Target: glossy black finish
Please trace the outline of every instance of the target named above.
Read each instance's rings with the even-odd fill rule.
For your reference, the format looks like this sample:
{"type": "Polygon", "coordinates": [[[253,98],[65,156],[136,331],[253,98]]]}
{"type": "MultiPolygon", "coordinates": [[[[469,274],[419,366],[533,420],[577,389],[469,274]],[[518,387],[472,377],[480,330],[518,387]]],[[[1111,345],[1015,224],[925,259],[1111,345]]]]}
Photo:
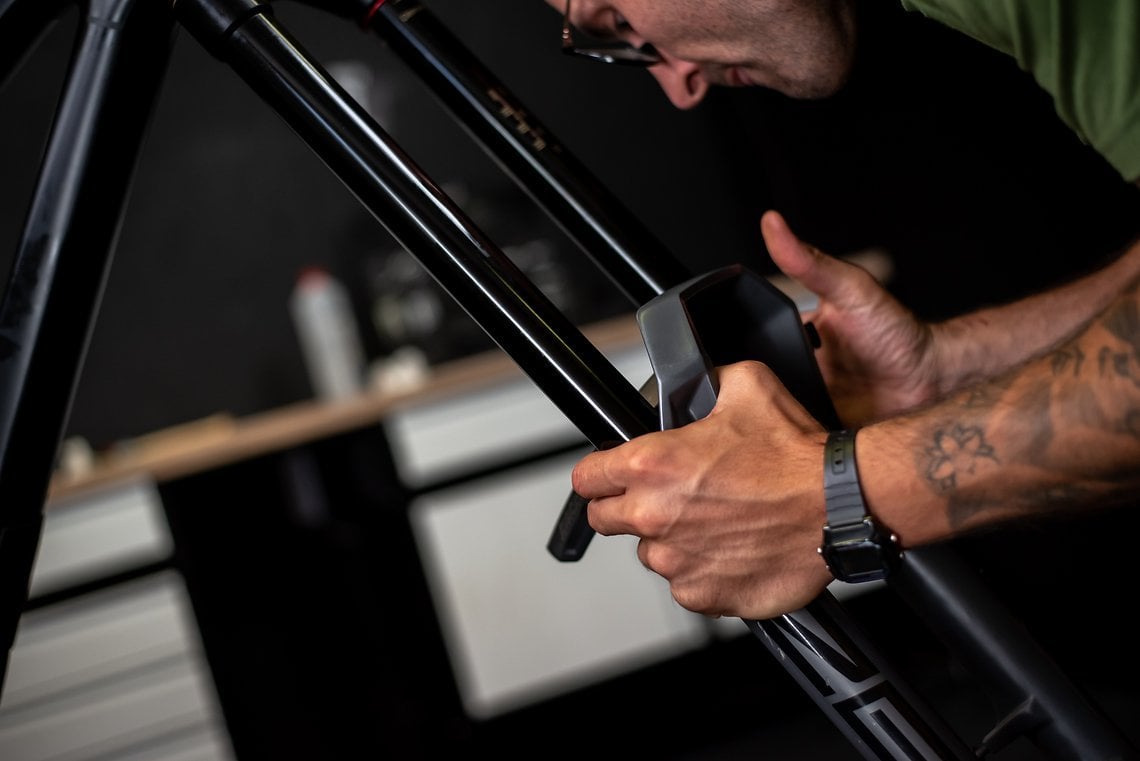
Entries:
{"type": "MultiPolygon", "coordinates": [[[[352,15],[367,18],[369,24],[432,91],[453,116],[502,168],[597,265],[636,308],[692,276],[665,246],[593,174],[562,146],[555,136],[418,0],[388,0],[367,16],[359,9],[352,15]]],[[[547,548],[557,559],[575,561],[583,556],[594,535],[586,520],[586,502],[573,493],[568,498],[553,529],[547,548]]],[[[308,0],[308,4],[320,7],[327,4],[321,0],[308,0]]]]}
{"type": "Polygon", "coordinates": [[[976,673],[984,675],[986,685],[1000,705],[1009,706],[1008,726],[996,728],[986,740],[987,751],[995,751],[1020,736],[1026,736],[1051,759],[1136,759],[1139,752],[1050,659],[1020,622],[995,600],[991,591],[947,547],[933,546],[908,553],[899,573],[892,580],[892,589],[939,634],[953,652],[976,673]]]}
{"type": "MultiPolygon", "coordinates": [[[[35,548],[51,473],[103,287],[139,147],[170,50],[171,17],[164,4],[131,0],[93,0],[83,5],[79,37],[24,228],[0,306],[0,495],[1,551],[26,558],[27,563],[4,560],[6,599],[0,600],[0,644],[10,645],[26,594],[31,565],[28,547],[35,548]]],[[[0,41],[19,33],[14,24],[27,21],[28,2],[16,2],[17,17],[0,17],[0,41]]]]}
{"type": "MultiPolygon", "coordinates": [[[[660,429],[676,428],[711,414],[719,391],[715,368],[747,358],[764,362],[817,420],[830,429],[838,428],[839,419],[827,391],[794,302],[760,276],[738,265],[689,279],[639,308],[637,317],[658,385],[660,429]]],[[[744,622],[864,758],[910,760],[972,758],[969,749],[872,646],[843,608],[827,590],[805,608],[771,620],[744,622]]]]}
{"type": "MultiPolygon", "coordinates": [[[[83,3],[80,40],[8,287],[0,304],[0,495],[0,624],[10,646],[40,531],[43,498],[108,267],[133,165],[169,48],[169,3],[152,0],[91,0],[83,3]]],[[[178,0],[177,10],[202,43],[231,64],[318,154],[597,447],[656,429],[656,412],[556,309],[273,20],[268,6],[249,0],[178,0]]],[[[363,0],[311,0],[310,4],[363,21],[361,12],[411,59],[421,58],[415,69],[450,101],[456,114],[616,280],[637,304],[684,278],[681,272],[646,270],[638,260],[670,261],[651,240],[616,238],[609,226],[624,228],[624,213],[569,159],[551,150],[537,122],[517,118],[518,104],[485,80],[486,74],[415,1],[393,0],[379,8],[363,0]]],[[[979,589],[959,585],[958,570],[911,555],[912,578],[899,586],[918,610],[957,637],[955,643],[1013,703],[1008,734],[1024,733],[1060,758],[1135,756],[1063,680],[1055,679],[979,589]]],[[[749,623],[780,660],[813,652],[838,669],[833,677],[814,667],[789,669],[809,694],[833,697],[841,676],[858,685],[878,677],[867,651],[827,596],[800,617],[749,623]],[[839,643],[829,653],[821,643],[839,643]]],[[[64,0],[0,0],[0,79],[11,72],[64,0]]]]}
{"type": "MultiPolygon", "coordinates": [[[[180,0],[175,12],[200,41],[232,66],[318,154],[365,205],[523,369],[595,446],[602,447],[658,428],[655,411],[434,184],[273,18],[268,6],[258,7],[250,0],[180,0]]],[[[764,622],[747,622],[812,697],[851,731],[854,744],[868,758],[962,758],[969,753],[947,733],[921,728],[885,745],[867,733],[873,727],[903,728],[879,716],[880,705],[908,713],[912,698],[866,655],[870,649],[827,595],[795,615],[764,622]]],[[[510,132],[483,108],[473,107],[467,83],[458,81],[431,60],[430,47],[407,38],[405,56],[424,55],[426,62],[412,67],[455,92],[446,99],[465,104],[458,110],[490,133],[510,132]]],[[[394,24],[403,24],[427,12],[417,2],[387,2],[377,12],[394,24]]],[[[528,150],[517,151],[515,141],[494,139],[484,145],[508,167],[529,162],[528,150]]],[[[640,251],[600,262],[604,268],[635,272],[640,251]]],[[[667,285],[638,275],[627,282],[637,292],[652,292],[667,285]]],[[[582,527],[581,505],[572,498],[563,517],[571,527],[582,527]]],[[[953,587],[952,572],[936,580],[945,589],[953,587]]],[[[525,170],[546,183],[553,179],[532,167],[525,170]]],[[[529,120],[520,134],[535,138],[529,120]]]]}
{"type": "Polygon", "coordinates": [[[414,163],[355,101],[304,51],[303,46],[276,22],[268,5],[249,15],[242,0],[230,2],[238,17],[219,22],[205,0],[180,0],[174,11],[187,29],[223,58],[286,121],[391,233],[535,382],[594,445],[600,447],[653,430],[655,412],[642,396],[577,329],[414,163]]]}
{"type": "Polygon", "coordinates": [[[640,221],[630,213],[596,177],[560,144],[557,138],[417,0],[388,0],[372,18],[371,25],[495,160],[578,245],[637,307],[692,275],[640,221]]]}

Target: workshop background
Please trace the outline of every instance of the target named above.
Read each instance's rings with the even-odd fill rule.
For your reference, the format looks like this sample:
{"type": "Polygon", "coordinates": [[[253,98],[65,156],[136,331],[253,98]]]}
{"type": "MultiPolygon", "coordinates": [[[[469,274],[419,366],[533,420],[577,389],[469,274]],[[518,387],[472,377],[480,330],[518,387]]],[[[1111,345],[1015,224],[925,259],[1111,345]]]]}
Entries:
{"type": "MultiPolygon", "coordinates": [[[[919,315],[934,320],[1038,290],[1107,261],[1140,232],[1140,190],[1124,182],[1055,117],[1049,99],[1010,60],[886,2],[860,2],[864,34],[854,79],[833,99],[801,103],[761,89],[718,91],[693,112],[675,111],[645,72],[571,60],[558,53],[559,17],[539,0],[432,0],[425,3],[694,274],[737,262],[772,275],[757,225],[764,209],[779,208],[802,237],[836,256],[878,251],[890,262],[887,286],[919,315]]],[[[582,446],[571,431],[488,463],[472,458],[466,481],[448,471],[438,512],[416,504],[427,483],[408,483],[389,429],[363,441],[333,442],[313,456],[332,505],[326,515],[275,512],[271,505],[292,500],[288,478],[271,500],[245,474],[210,473],[164,492],[159,509],[171,532],[165,560],[97,585],[104,590],[172,569],[184,577],[225,736],[216,746],[239,759],[425,757],[448,751],[486,751],[505,757],[570,757],[611,748],[644,759],[856,757],[855,751],[751,636],[725,635],[666,612],[677,640],[594,667],[588,678],[550,684],[501,704],[473,700],[452,623],[460,604],[440,593],[449,560],[432,555],[424,530],[457,531],[440,516],[464,509],[490,535],[504,526],[477,518],[502,498],[481,496],[486,478],[505,485],[546,450],[564,480],[582,446]],[[369,500],[334,500],[358,476],[349,459],[375,455],[369,500]],[[408,507],[412,517],[370,514],[375,503],[408,507]]],[[[290,304],[303,271],[325,270],[346,286],[366,361],[379,364],[410,349],[428,369],[496,348],[492,342],[443,294],[298,138],[231,72],[182,32],[143,153],[65,436],[99,456],[156,432],[222,416],[238,420],[310,400],[314,393],[290,304]]],[[[585,326],[628,315],[635,309],[468,137],[376,35],[302,4],[274,3],[277,16],[416,161],[576,324],[585,326]]],[[[1042,644],[1115,719],[1134,717],[1137,707],[1123,603],[1135,518],[1125,509],[1077,521],[1056,521],[971,538],[959,547],[1042,644]]],[[[71,41],[74,17],[64,19],[0,95],[0,252],[13,249],[71,41]]],[[[971,678],[887,589],[875,589],[849,601],[872,635],[949,715],[975,730],[990,718],[971,678]]],[[[484,625],[506,631],[555,613],[563,601],[537,598],[513,618],[484,625]]],[[[512,424],[474,392],[479,438],[491,441],[512,424]]],[[[55,591],[34,605],[36,615],[80,595],[55,591]]],[[[146,743],[102,739],[125,759],[146,743]]],[[[0,737],[31,722],[4,717],[0,699],[0,737]]],[[[1035,758],[1017,744],[997,758],[1035,758]]],[[[542,550],[545,534],[521,538],[542,550]]]]}

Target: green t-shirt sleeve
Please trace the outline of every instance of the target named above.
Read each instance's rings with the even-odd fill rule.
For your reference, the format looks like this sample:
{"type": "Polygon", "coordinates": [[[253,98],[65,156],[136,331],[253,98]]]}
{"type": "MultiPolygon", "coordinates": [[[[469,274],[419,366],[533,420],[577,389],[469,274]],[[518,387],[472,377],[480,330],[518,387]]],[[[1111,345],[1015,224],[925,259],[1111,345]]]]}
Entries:
{"type": "Polygon", "coordinates": [[[994,48],[1011,55],[1053,98],[1058,115],[1087,143],[1097,150],[1129,181],[1140,180],[1140,3],[1135,0],[901,0],[903,6],[958,30],[994,48]]]}

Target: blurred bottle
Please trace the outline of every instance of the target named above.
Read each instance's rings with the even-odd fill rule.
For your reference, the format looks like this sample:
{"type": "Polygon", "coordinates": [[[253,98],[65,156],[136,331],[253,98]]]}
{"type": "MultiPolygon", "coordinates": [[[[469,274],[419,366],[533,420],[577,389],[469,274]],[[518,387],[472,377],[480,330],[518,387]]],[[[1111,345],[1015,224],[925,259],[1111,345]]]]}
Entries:
{"type": "Polygon", "coordinates": [[[324,400],[339,399],[359,393],[365,384],[366,360],[348,292],[342,284],[321,267],[309,267],[300,273],[290,299],[290,310],[315,397],[324,400]]]}

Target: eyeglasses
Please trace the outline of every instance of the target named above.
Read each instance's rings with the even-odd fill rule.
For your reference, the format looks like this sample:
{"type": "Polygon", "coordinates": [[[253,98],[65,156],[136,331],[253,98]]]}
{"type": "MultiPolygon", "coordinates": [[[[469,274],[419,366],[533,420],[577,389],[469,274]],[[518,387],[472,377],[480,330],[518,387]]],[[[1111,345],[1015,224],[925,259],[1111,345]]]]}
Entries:
{"type": "Polygon", "coordinates": [[[570,0],[567,0],[563,21],[561,36],[561,47],[563,54],[585,58],[603,63],[647,67],[662,62],[663,58],[653,46],[647,43],[638,48],[619,40],[602,40],[590,37],[587,44],[580,46],[575,43],[573,32],[577,31],[580,38],[589,38],[580,30],[574,30],[570,20],[570,0]]]}

